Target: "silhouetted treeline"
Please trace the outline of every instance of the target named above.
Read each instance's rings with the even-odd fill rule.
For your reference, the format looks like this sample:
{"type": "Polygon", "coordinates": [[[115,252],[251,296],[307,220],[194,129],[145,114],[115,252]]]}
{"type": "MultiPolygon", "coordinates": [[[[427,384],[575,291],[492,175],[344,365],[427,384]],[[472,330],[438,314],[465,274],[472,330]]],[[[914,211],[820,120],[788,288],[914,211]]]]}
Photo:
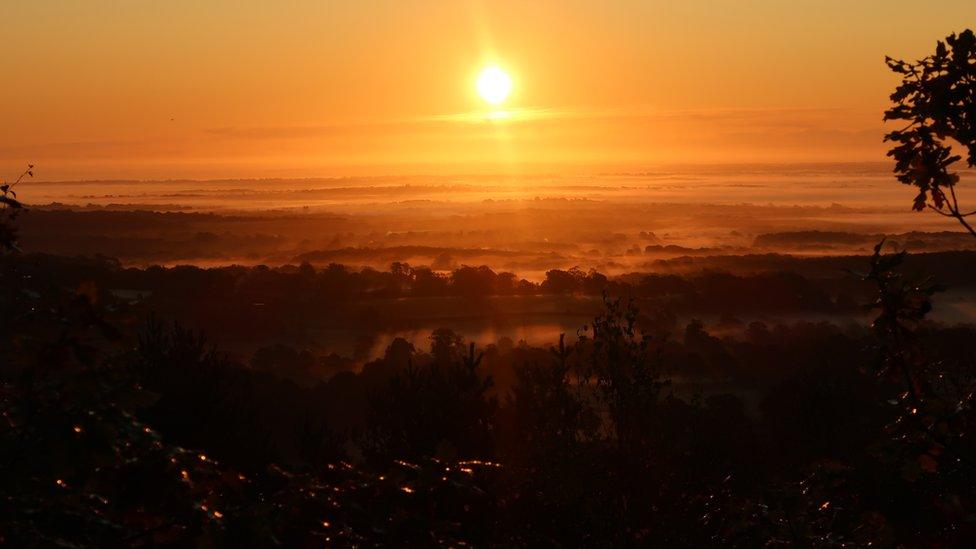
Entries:
{"type": "MultiPolygon", "coordinates": [[[[268,352],[245,366],[222,355],[199,334],[170,323],[129,321],[133,309],[92,286],[36,294],[8,288],[3,298],[16,314],[3,324],[4,451],[2,524],[6,539],[19,544],[70,543],[83,546],[167,543],[309,543],[652,544],[694,547],[717,545],[753,546],[778,540],[823,545],[841,537],[848,543],[970,539],[972,531],[953,509],[968,509],[973,475],[922,431],[905,430],[916,442],[891,437],[888,425],[901,416],[902,386],[893,378],[873,379],[864,369],[888,355],[868,330],[844,330],[828,323],[770,326],[754,321],[733,338],[717,338],[693,321],[672,340],[653,337],[660,315],[642,313],[625,301],[607,300],[606,309],[571,342],[541,348],[505,341],[478,349],[447,328],[432,332],[425,348],[395,339],[380,358],[320,382],[301,378],[275,358],[311,365],[301,353],[268,352]],[[932,507],[933,498],[945,499],[957,507],[932,507]]],[[[926,364],[971,364],[972,329],[919,324],[910,337],[925,349],[926,364]]],[[[952,452],[971,451],[953,423],[938,436],[953,439],[952,452]]],[[[927,408],[938,404],[938,391],[924,398],[927,408]]],[[[925,376],[949,375],[957,370],[944,367],[925,376]]],[[[911,425],[918,405],[900,423],[911,425]]]]}
{"type": "Polygon", "coordinates": [[[797,272],[773,271],[742,275],[707,270],[691,274],[634,274],[611,278],[593,270],[587,272],[576,268],[548,270],[542,282],[532,282],[509,272],[497,272],[486,266],[462,266],[447,272],[396,262],[386,271],[333,264],[320,268],[307,264],[272,267],[263,266],[249,267],[238,266],[205,268],[193,266],[125,268],[113,259],[35,255],[16,259],[31,276],[30,284],[38,288],[50,283],[73,284],[89,281],[107,289],[121,290],[145,298],[235,300],[264,303],[302,301],[319,303],[407,297],[455,297],[474,298],[517,295],[556,295],[599,296],[605,291],[655,301],[683,311],[792,311],[851,312],[855,297],[862,298],[869,296],[869,286],[838,270],[833,279],[811,279],[797,272]]]}

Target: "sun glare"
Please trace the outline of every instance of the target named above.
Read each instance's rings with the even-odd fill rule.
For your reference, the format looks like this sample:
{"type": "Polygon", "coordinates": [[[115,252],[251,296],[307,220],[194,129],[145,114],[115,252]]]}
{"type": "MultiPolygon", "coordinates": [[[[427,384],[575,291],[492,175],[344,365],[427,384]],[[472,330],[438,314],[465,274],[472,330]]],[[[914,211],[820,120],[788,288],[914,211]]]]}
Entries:
{"type": "Polygon", "coordinates": [[[480,74],[477,80],[477,91],[481,98],[493,105],[498,105],[505,101],[511,92],[513,86],[512,81],[508,74],[497,66],[492,66],[484,69],[480,74]]]}

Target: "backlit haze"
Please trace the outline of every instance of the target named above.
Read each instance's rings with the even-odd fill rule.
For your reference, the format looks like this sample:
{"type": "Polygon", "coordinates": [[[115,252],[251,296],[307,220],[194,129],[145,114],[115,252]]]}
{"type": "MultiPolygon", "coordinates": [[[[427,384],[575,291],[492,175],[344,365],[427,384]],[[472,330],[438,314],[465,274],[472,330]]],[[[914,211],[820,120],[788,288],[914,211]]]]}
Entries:
{"type": "Polygon", "coordinates": [[[884,54],[914,59],[931,51],[935,39],[976,19],[976,7],[971,1],[938,2],[938,9],[920,10],[902,1],[622,1],[288,2],[287,7],[275,2],[85,2],[40,0],[0,5],[5,84],[0,89],[0,168],[8,175],[33,161],[40,180],[295,177],[638,172],[669,164],[833,162],[884,162],[881,114],[895,80],[883,64],[884,54]],[[497,108],[487,103],[475,88],[479,73],[487,67],[499,67],[512,80],[511,92],[497,108]]]}

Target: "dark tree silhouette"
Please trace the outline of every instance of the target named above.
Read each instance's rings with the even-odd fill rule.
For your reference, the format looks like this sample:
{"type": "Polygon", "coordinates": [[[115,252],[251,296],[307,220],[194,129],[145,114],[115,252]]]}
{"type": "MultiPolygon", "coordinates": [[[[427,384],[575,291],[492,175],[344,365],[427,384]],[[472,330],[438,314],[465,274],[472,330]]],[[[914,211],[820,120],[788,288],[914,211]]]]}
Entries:
{"type": "Polygon", "coordinates": [[[487,394],[493,383],[490,375],[483,377],[479,369],[484,353],[476,353],[472,342],[464,353],[462,338],[448,329],[438,329],[430,337],[433,360],[429,364],[417,366],[410,362],[405,370],[396,374],[390,381],[386,389],[372,399],[366,444],[372,453],[387,458],[425,458],[437,455],[453,457],[482,458],[490,456],[494,414],[497,407],[497,400],[487,394]]]}
{"type": "Polygon", "coordinates": [[[33,177],[33,165],[28,165],[27,169],[13,182],[0,184],[0,220],[0,253],[7,253],[18,250],[17,243],[16,218],[24,208],[23,204],[18,200],[14,187],[26,177],[33,177]]]}
{"type": "Polygon", "coordinates": [[[913,208],[919,211],[929,208],[942,215],[956,219],[975,237],[976,231],[968,220],[976,211],[964,212],[959,203],[955,188],[960,178],[952,166],[964,157],[953,152],[953,141],[965,149],[965,161],[970,168],[976,166],[976,35],[968,29],[958,34],[951,34],[944,41],[938,41],[935,53],[912,63],[887,57],[886,62],[889,68],[902,77],[902,82],[890,96],[893,106],[885,112],[884,121],[906,121],[907,125],[886,134],[885,141],[896,143],[887,155],[896,159],[895,172],[902,183],[919,187],[913,208]]]}

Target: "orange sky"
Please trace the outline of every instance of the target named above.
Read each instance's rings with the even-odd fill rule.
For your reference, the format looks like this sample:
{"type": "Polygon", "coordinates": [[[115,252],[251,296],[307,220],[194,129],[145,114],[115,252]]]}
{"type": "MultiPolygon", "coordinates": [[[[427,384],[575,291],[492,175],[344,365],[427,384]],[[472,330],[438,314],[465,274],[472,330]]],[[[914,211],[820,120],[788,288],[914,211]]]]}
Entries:
{"type": "Polygon", "coordinates": [[[0,63],[6,79],[0,90],[0,167],[7,178],[28,162],[36,163],[41,179],[311,176],[366,174],[635,170],[668,162],[883,161],[881,114],[894,81],[882,62],[885,54],[913,58],[932,51],[936,39],[976,23],[976,2],[820,1],[482,1],[169,1],[35,0],[0,4],[0,63]],[[473,90],[478,70],[493,61],[509,71],[516,83],[505,120],[485,120],[486,107],[473,90]]]}

